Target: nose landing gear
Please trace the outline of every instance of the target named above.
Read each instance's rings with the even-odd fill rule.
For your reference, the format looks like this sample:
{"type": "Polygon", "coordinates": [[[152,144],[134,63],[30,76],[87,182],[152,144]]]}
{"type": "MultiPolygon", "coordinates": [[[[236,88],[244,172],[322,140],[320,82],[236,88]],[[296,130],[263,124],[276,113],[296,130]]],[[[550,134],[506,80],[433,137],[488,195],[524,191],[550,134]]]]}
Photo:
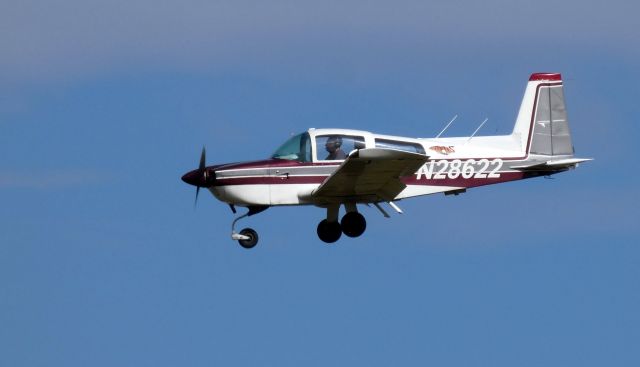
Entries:
{"type": "Polygon", "coordinates": [[[257,232],[251,228],[244,228],[238,234],[235,230],[235,226],[238,221],[243,218],[257,214],[269,208],[266,206],[250,206],[247,213],[238,217],[232,223],[232,229],[231,238],[238,241],[238,242],[243,248],[250,249],[256,246],[258,242],[259,238],[257,232]]]}

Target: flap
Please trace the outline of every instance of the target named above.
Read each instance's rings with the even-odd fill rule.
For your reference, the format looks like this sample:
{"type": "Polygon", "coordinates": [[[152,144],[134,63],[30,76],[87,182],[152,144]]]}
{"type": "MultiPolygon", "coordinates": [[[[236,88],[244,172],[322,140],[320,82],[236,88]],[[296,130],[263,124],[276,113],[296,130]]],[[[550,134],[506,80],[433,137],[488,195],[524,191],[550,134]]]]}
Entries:
{"type": "Polygon", "coordinates": [[[428,156],[421,154],[390,149],[372,148],[354,151],[349,156],[338,168],[335,172],[326,179],[312,194],[314,198],[327,201],[336,201],[341,202],[346,200],[375,202],[383,200],[391,202],[406,186],[400,179],[400,177],[413,174],[428,160],[428,156]]]}

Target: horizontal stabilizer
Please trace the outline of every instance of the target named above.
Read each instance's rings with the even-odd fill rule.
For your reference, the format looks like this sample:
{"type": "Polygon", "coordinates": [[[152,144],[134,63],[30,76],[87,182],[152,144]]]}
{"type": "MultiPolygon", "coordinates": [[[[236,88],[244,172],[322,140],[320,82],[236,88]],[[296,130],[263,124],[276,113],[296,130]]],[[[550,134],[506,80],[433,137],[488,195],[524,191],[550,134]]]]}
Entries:
{"type": "Polygon", "coordinates": [[[550,160],[545,162],[540,162],[527,165],[511,166],[511,168],[523,171],[552,170],[559,170],[577,167],[576,166],[580,163],[593,160],[592,158],[569,158],[567,159],[550,160]]]}

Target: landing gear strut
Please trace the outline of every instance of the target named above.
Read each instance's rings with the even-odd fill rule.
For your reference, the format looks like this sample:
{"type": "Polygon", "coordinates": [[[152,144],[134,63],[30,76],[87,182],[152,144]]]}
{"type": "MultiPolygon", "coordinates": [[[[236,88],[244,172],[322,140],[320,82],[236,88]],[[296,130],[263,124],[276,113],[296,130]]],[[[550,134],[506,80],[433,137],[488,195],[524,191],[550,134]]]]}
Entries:
{"type": "Polygon", "coordinates": [[[251,228],[244,228],[238,234],[235,230],[235,226],[238,221],[243,218],[257,214],[269,208],[266,206],[250,206],[247,213],[236,218],[232,223],[232,230],[231,237],[233,240],[237,240],[240,245],[244,248],[248,249],[252,248],[256,246],[259,238],[257,232],[251,228]]]}

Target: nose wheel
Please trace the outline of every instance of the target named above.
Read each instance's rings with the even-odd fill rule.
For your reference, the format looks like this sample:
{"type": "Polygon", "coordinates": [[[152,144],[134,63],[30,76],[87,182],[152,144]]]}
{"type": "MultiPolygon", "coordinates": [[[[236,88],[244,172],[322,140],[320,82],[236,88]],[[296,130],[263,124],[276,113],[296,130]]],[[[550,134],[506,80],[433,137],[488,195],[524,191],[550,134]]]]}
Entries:
{"type": "Polygon", "coordinates": [[[256,246],[259,238],[257,232],[251,228],[243,228],[236,236],[238,242],[243,248],[250,249],[256,246]]]}

